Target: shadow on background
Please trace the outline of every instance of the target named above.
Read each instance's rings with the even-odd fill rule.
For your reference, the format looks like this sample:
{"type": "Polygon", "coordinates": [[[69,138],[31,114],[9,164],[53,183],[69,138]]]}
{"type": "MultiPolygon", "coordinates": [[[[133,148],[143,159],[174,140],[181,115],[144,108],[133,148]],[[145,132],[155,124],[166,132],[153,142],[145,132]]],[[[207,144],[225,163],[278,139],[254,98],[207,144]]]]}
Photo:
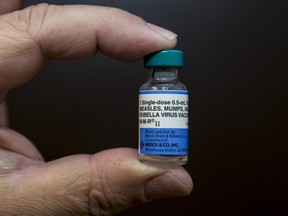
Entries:
{"type": "MultiPolygon", "coordinates": [[[[287,1],[275,1],[199,0],[187,1],[183,0],[113,1],[88,1],[57,0],[48,2],[56,4],[86,3],[119,7],[142,17],[148,21],[167,28],[179,34],[177,48],[185,51],[185,68],[179,75],[190,91],[190,152],[189,163],[185,166],[193,177],[195,186],[192,194],[188,197],[158,201],[147,206],[135,208],[122,213],[121,215],[230,215],[287,215],[287,202],[288,134],[287,39],[287,1]]],[[[10,92],[8,99],[12,128],[24,134],[34,142],[48,161],[67,155],[82,153],[92,153],[115,147],[137,147],[137,94],[139,86],[147,80],[147,73],[143,68],[142,62],[126,63],[116,61],[98,53],[95,57],[79,61],[53,61],[46,64],[42,71],[33,81],[10,92]]],[[[27,0],[26,6],[38,2],[27,0]]]]}

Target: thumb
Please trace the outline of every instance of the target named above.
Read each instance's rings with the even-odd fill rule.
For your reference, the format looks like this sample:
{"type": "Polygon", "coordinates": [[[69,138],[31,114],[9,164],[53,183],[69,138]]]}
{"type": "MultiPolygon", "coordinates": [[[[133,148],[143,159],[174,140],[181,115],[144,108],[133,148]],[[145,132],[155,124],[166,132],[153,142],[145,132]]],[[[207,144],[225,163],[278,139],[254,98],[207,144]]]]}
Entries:
{"type": "Polygon", "coordinates": [[[153,167],[140,163],[137,157],[137,152],[131,149],[121,148],[101,152],[91,156],[83,155],[73,156],[58,160],[39,167],[30,167],[13,176],[13,180],[7,178],[7,182],[1,185],[10,185],[6,191],[1,191],[1,204],[7,215],[7,208],[10,215],[17,215],[20,211],[22,216],[29,215],[36,215],[47,216],[59,215],[63,216],[70,215],[112,215],[132,206],[145,203],[160,198],[188,195],[192,189],[192,181],[188,173],[181,167],[153,167]]]}

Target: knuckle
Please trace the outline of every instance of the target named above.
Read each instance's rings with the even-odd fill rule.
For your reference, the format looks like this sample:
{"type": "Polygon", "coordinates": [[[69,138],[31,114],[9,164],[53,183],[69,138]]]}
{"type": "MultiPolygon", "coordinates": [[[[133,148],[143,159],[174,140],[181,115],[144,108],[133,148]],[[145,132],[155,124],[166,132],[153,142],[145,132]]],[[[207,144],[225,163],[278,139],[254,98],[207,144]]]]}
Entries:
{"type": "Polygon", "coordinates": [[[26,8],[22,10],[16,11],[7,15],[5,20],[7,24],[9,24],[11,30],[15,30],[14,31],[19,33],[21,32],[25,34],[29,33],[31,37],[35,32],[39,32],[43,23],[45,20],[50,6],[47,4],[37,4],[39,5],[34,5],[26,8]]]}
{"type": "Polygon", "coordinates": [[[46,19],[50,6],[45,3],[41,3],[43,4],[34,5],[27,8],[23,10],[17,11],[11,14],[11,16],[14,16],[14,20],[18,23],[19,23],[22,30],[31,33],[39,32],[40,31],[42,26],[46,19]]]}
{"type": "Polygon", "coordinates": [[[16,11],[8,14],[1,17],[0,22],[0,26],[1,30],[0,35],[0,39],[6,43],[0,43],[0,57],[3,59],[9,59],[12,57],[23,56],[36,48],[37,48],[37,36],[36,32],[39,32],[42,24],[45,19],[47,11],[49,6],[46,4],[41,4],[29,7],[23,10],[16,11]]]}
{"type": "Polygon", "coordinates": [[[41,27],[46,18],[49,7],[47,4],[39,4],[41,5],[32,6],[25,9],[4,15],[0,17],[0,56],[1,76],[7,76],[7,80],[0,80],[0,90],[10,89],[18,86],[29,80],[33,77],[44,60],[43,49],[40,42],[41,27]],[[26,65],[25,66],[26,71],[22,73],[17,73],[21,69],[20,66],[26,65]],[[33,65],[31,63],[32,56],[34,60],[33,65]],[[14,63],[18,61],[18,65],[14,63]]]}
{"type": "Polygon", "coordinates": [[[50,10],[51,6],[45,3],[41,3],[43,4],[34,5],[18,11],[8,14],[5,20],[7,25],[5,33],[9,37],[15,41],[15,44],[20,43],[22,49],[26,51],[32,49],[36,47],[41,47],[40,40],[42,29],[47,19],[48,14],[50,10]],[[27,46],[23,46],[23,44],[26,45],[27,46]],[[21,40],[18,39],[21,38],[21,40]]]}
{"type": "Polygon", "coordinates": [[[132,184],[130,188],[123,186],[123,181],[126,181],[129,173],[129,168],[121,156],[116,156],[112,158],[103,157],[104,161],[99,160],[99,157],[90,156],[90,189],[88,193],[89,205],[89,212],[93,215],[99,215],[104,216],[113,215],[118,213],[132,206],[136,203],[140,203],[138,199],[139,197],[130,196],[133,189],[134,189],[132,184]],[[97,165],[100,161],[101,166],[95,166],[97,159],[97,165]],[[118,174],[123,172],[123,175],[118,174]]]}
{"type": "Polygon", "coordinates": [[[103,216],[113,215],[119,211],[116,208],[116,202],[117,202],[116,198],[117,192],[113,189],[109,180],[112,176],[106,176],[110,173],[106,171],[108,167],[101,167],[101,168],[97,166],[95,168],[95,160],[96,158],[92,155],[91,154],[89,163],[90,163],[90,185],[88,193],[89,207],[88,205],[89,211],[92,215],[103,216]]]}

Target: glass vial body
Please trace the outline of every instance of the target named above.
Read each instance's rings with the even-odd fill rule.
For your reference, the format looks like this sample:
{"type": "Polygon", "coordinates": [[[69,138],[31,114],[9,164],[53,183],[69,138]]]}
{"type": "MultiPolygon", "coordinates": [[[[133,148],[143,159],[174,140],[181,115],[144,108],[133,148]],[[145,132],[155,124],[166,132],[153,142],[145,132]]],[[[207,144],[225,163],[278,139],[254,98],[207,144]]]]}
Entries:
{"type": "Polygon", "coordinates": [[[181,65],[175,64],[170,62],[163,64],[161,58],[156,61],[161,63],[160,65],[152,63],[149,69],[149,77],[147,82],[140,87],[139,96],[139,145],[138,149],[140,161],[147,164],[172,165],[183,165],[187,163],[188,159],[188,92],[186,86],[178,80],[178,75],[179,69],[181,65]]]}

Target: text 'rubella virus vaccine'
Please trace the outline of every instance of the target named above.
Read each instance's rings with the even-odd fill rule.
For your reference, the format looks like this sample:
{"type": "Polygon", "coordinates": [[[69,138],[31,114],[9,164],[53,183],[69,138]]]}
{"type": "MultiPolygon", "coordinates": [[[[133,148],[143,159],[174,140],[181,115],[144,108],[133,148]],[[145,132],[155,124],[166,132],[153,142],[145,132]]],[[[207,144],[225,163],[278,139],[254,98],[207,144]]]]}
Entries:
{"type": "Polygon", "coordinates": [[[163,50],[144,57],[144,66],[149,69],[149,80],[140,87],[139,96],[139,157],[141,162],[151,164],[183,165],[187,163],[188,157],[188,92],[186,86],[178,80],[178,75],[179,69],[183,67],[183,52],[179,50],[163,50]]]}

